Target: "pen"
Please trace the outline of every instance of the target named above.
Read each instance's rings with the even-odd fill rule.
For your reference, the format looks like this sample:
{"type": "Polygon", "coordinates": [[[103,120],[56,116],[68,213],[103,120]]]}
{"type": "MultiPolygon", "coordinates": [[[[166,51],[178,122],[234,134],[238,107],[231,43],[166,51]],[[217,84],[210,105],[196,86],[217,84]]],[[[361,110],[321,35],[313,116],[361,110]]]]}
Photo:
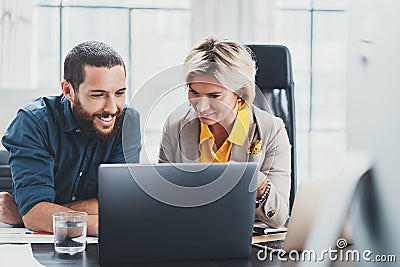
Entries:
{"type": "Polygon", "coordinates": [[[37,234],[48,235],[52,235],[53,233],[42,231],[37,231],[31,232],[33,231],[28,231],[24,233],[27,234],[37,234]]]}
{"type": "Polygon", "coordinates": [[[264,231],[264,234],[267,235],[271,235],[279,233],[285,233],[288,231],[285,229],[281,229],[283,230],[271,231],[264,231]]]}

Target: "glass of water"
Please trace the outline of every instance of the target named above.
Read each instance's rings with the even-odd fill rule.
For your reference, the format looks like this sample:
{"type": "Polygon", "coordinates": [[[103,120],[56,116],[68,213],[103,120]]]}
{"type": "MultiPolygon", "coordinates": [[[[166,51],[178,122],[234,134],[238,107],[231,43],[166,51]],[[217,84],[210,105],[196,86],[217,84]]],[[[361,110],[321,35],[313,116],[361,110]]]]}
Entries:
{"type": "Polygon", "coordinates": [[[69,212],[58,212],[53,214],[53,223],[54,241],[55,251],[59,253],[66,253],[72,255],[85,250],[86,248],[87,221],[87,212],[82,212],[73,211],[69,212]]]}

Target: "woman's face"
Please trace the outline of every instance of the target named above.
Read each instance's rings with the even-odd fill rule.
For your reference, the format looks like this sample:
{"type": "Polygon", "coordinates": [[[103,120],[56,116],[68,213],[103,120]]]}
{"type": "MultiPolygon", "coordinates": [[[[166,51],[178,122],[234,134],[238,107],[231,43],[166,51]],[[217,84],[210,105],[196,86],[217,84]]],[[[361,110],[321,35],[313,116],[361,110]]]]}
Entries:
{"type": "Polygon", "coordinates": [[[212,125],[218,123],[225,127],[229,127],[234,121],[236,117],[238,105],[237,106],[238,96],[234,93],[222,86],[220,82],[213,76],[209,75],[201,76],[193,78],[189,84],[188,94],[188,98],[202,123],[209,125],[212,125]]]}

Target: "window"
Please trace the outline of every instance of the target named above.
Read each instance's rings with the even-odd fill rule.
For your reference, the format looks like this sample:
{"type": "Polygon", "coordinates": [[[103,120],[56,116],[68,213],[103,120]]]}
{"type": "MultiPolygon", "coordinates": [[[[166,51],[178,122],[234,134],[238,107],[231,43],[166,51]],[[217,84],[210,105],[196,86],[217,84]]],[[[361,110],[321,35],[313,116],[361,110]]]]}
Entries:
{"type": "Polygon", "coordinates": [[[336,173],[342,162],[346,149],[345,118],[345,77],[346,55],[346,1],[329,1],[323,0],[306,1],[280,1],[277,10],[279,20],[278,41],[289,47],[292,57],[295,84],[297,129],[297,141],[298,175],[299,179],[311,177],[331,177],[336,173]]]}
{"type": "Polygon", "coordinates": [[[71,48],[82,41],[91,40],[100,40],[114,47],[121,55],[125,61],[128,72],[128,95],[131,96],[139,87],[142,83],[157,71],[174,64],[183,58],[185,52],[190,49],[190,2],[182,0],[166,1],[126,1],[92,1],[88,0],[84,1],[64,0],[57,1],[47,0],[36,0],[33,13],[34,29],[33,39],[34,43],[33,75],[35,79],[33,83],[35,88],[50,89],[56,93],[60,92],[59,88],[62,77],[62,64],[66,54],[71,48]],[[170,47],[169,53],[165,53],[165,46],[170,47]]]}

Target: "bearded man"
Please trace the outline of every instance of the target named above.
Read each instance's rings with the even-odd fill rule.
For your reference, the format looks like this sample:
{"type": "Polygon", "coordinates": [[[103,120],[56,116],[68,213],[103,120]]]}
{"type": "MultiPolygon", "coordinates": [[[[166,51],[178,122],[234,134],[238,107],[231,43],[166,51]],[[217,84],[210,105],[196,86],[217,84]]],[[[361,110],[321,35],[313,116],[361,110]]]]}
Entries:
{"type": "Polygon", "coordinates": [[[140,123],[139,113],[134,109],[125,106],[126,84],[126,70],[124,62],[120,55],[109,45],[96,41],[88,41],[75,46],[67,55],[64,62],[64,78],[61,82],[62,94],[58,96],[41,97],[18,111],[17,116],[10,125],[2,140],[3,145],[10,153],[10,165],[13,181],[13,195],[5,192],[0,192],[0,221],[12,225],[23,224],[31,230],[52,232],[52,213],[73,210],[88,212],[88,235],[98,235],[98,206],[97,193],[98,183],[97,170],[100,163],[138,163],[141,148],[140,123]]]}

